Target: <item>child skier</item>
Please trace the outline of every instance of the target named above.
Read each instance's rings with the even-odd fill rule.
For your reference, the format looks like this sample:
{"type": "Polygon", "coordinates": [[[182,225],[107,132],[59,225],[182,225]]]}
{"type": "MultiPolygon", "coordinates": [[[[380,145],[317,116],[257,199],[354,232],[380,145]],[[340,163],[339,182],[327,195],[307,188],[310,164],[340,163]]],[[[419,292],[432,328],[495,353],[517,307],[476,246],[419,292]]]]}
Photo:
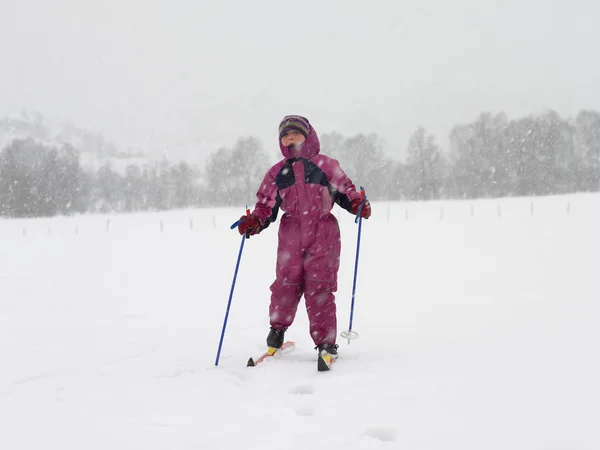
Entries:
{"type": "Polygon", "coordinates": [[[337,357],[337,324],[335,298],[341,246],[338,222],[331,212],[334,202],[356,216],[362,203],[360,215],[367,220],[371,214],[371,207],[341,168],[337,160],[320,154],[320,143],[316,132],[307,119],[296,115],[284,116],[279,126],[279,143],[283,158],[268,171],[257,193],[257,202],[254,210],[249,217],[241,216],[238,228],[240,234],[250,237],[261,232],[276,220],[280,208],[284,211],[279,228],[276,270],[276,278],[271,286],[270,315],[270,331],[267,338],[268,347],[278,349],[283,345],[285,332],[294,320],[300,298],[304,295],[310,326],[310,334],[319,352],[319,370],[327,370],[337,357]],[[321,369],[321,359],[327,361],[328,367],[321,369]]]}

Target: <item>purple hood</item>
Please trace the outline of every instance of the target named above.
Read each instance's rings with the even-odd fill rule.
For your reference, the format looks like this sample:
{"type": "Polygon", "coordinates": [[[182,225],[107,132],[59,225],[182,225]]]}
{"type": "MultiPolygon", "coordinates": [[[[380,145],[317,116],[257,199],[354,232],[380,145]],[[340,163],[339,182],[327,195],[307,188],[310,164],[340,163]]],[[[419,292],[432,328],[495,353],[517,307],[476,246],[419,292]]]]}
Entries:
{"type": "Polygon", "coordinates": [[[290,154],[289,148],[283,145],[280,139],[279,144],[282,155],[287,159],[290,159],[295,157],[299,157],[310,160],[312,158],[320,152],[320,142],[317,134],[315,130],[311,124],[311,128],[309,134],[306,139],[301,145],[300,153],[298,155],[294,155],[290,154]]]}

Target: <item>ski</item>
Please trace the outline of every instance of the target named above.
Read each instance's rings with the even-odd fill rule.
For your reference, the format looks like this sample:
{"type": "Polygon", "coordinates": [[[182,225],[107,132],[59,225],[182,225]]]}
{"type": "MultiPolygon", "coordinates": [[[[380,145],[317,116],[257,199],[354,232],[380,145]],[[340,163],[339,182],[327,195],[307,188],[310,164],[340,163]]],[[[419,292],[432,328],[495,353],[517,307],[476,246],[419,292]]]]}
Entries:
{"type": "Polygon", "coordinates": [[[296,343],[292,341],[287,341],[282,344],[281,348],[277,349],[278,348],[269,347],[266,352],[256,359],[250,357],[247,363],[247,367],[254,367],[262,363],[266,360],[280,353],[284,354],[287,353],[293,349],[296,343]]]}

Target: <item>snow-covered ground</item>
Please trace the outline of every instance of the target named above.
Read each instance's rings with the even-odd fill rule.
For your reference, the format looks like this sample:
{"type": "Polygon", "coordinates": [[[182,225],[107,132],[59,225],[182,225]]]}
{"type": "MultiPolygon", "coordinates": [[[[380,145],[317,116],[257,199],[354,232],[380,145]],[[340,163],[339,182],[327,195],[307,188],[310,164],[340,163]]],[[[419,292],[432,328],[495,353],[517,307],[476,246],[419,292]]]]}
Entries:
{"type": "MultiPolygon", "coordinates": [[[[269,286],[275,273],[276,225],[246,241],[219,366],[214,363],[241,237],[229,228],[243,209],[212,209],[129,215],[0,221],[0,450],[258,449],[318,449],[597,450],[600,446],[600,359],[597,355],[600,333],[600,194],[545,198],[417,203],[375,203],[374,216],[363,224],[354,327],[361,337],[350,345],[340,339],[340,357],[332,372],[318,373],[303,303],[288,336],[299,344],[294,352],[256,368],[245,368],[246,360],[262,352],[268,327],[269,286]]],[[[344,240],[337,303],[340,332],[348,327],[357,228],[351,216],[338,210],[344,240]]]]}

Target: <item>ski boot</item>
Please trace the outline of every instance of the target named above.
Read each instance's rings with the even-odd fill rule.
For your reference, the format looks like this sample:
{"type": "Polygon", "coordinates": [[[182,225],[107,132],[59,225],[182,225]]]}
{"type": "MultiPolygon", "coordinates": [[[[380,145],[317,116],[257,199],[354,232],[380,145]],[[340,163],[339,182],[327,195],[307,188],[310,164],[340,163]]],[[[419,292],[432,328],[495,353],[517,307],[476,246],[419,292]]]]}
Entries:
{"type": "Polygon", "coordinates": [[[339,346],[336,344],[321,344],[316,347],[319,353],[318,360],[318,371],[326,371],[330,370],[338,356],[337,350],[339,346]]]}
{"type": "Polygon", "coordinates": [[[271,327],[270,331],[267,337],[266,341],[269,348],[280,349],[284,341],[284,336],[286,328],[282,329],[278,329],[271,327]]]}

